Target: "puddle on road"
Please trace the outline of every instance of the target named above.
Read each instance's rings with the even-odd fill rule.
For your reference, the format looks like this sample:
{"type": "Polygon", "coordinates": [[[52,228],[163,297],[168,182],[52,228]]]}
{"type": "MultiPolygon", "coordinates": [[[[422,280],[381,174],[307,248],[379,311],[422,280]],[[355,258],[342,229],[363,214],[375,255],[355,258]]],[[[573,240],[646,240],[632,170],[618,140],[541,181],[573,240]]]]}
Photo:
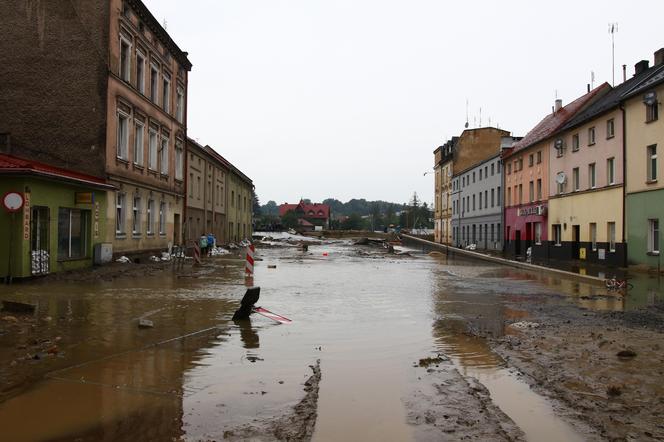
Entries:
{"type": "MultiPolygon", "coordinates": [[[[494,292],[508,292],[509,282],[487,277],[486,273],[472,279],[463,279],[447,276],[438,278],[436,292],[434,296],[436,313],[438,318],[433,325],[433,335],[439,351],[449,356],[457,368],[463,375],[475,378],[489,390],[493,402],[519,426],[529,441],[580,441],[585,440],[569,424],[557,417],[550,403],[544,398],[531,390],[529,385],[505,367],[505,362],[490,349],[485,339],[469,334],[466,330],[468,326],[483,334],[502,336],[505,331],[505,321],[523,319],[527,313],[506,308],[499,297],[489,296],[481,287],[491,287],[494,292]]],[[[448,274],[456,273],[456,269],[448,274]]]]}
{"type": "MultiPolygon", "coordinates": [[[[503,367],[484,340],[468,335],[466,327],[495,336],[503,335],[505,318],[520,318],[524,314],[504,307],[502,295],[531,295],[534,287],[543,293],[559,292],[561,288],[529,274],[461,260],[427,257],[363,256],[346,241],[310,246],[307,254],[292,247],[258,250],[255,284],[262,287],[260,305],[294,320],[290,325],[278,325],[261,316],[239,325],[229,320],[243,293],[242,263],[210,259],[200,271],[181,278],[167,276],[121,280],[95,285],[56,283],[45,293],[43,286],[20,286],[12,295],[15,299],[39,302],[41,314],[54,317],[43,333],[60,336],[65,357],[27,365],[38,372],[61,370],[0,405],[0,425],[13,440],[70,438],[127,440],[181,438],[191,440],[219,439],[225,431],[283,415],[303,397],[303,382],[312,374],[308,366],[320,358],[322,375],[314,440],[411,440],[413,435],[402,398],[407,397],[412,362],[437,350],[450,355],[461,373],[476,378],[488,388],[495,403],[523,429],[531,440],[575,440],[576,434],[554,414],[549,403],[503,367]],[[156,328],[139,331],[134,319],[147,314],[156,328]],[[174,338],[213,327],[217,328],[179,340],[174,338]],[[34,410],[29,419],[20,419],[26,409],[34,410]]],[[[18,343],[0,335],[0,355],[12,355],[18,343]]]]}

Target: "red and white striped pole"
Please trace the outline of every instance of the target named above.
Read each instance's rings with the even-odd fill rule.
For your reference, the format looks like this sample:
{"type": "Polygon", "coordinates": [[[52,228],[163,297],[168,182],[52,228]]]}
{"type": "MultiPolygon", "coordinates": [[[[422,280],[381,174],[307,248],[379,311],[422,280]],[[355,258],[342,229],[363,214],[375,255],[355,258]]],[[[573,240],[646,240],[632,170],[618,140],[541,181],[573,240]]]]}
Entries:
{"type": "Polygon", "coordinates": [[[255,246],[251,243],[247,248],[246,256],[245,277],[253,277],[254,273],[254,260],[255,246]]]}
{"type": "Polygon", "coordinates": [[[200,244],[196,241],[193,242],[194,247],[193,248],[193,252],[194,264],[200,265],[201,264],[201,260],[200,253],[201,255],[200,244]]]}

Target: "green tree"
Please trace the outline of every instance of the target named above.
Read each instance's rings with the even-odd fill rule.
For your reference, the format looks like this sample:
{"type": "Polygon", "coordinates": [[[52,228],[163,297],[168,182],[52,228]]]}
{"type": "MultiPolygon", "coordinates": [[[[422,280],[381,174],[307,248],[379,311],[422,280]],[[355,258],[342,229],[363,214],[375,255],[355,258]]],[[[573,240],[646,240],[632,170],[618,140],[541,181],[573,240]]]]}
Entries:
{"type": "Polygon", "coordinates": [[[341,223],[341,228],[344,230],[361,230],[363,227],[363,219],[358,213],[353,213],[341,223]]]}
{"type": "Polygon", "coordinates": [[[298,226],[298,218],[295,212],[291,210],[287,212],[281,217],[281,223],[284,227],[289,228],[294,228],[298,226]]]}
{"type": "Polygon", "coordinates": [[[258,217],[260,216],[262,212],[260,204],[259,199],[255,191],[255,189],[252,189],[253,212],[254,217],[258,217]]]}
{"type": "Polygon", "coordinates": [[[271,215],[278,216],[279,211],[276,202],[272,200],[271,200],[266,204],[261,207],[262,214],[263,213],[267,215],[271,215]]]}

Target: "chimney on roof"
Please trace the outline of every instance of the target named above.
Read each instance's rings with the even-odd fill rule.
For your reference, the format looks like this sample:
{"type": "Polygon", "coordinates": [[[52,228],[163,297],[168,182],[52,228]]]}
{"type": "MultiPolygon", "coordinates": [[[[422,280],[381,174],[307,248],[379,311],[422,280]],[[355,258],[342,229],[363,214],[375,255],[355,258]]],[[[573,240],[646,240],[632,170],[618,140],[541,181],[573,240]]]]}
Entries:
{"type": "Polygon", "coordinates": [[[647,60],[642,60],[635,64],[635,74],[633,75],[637,75],[643,72],[649,68],[649,61],[647,60]]]}
{"type": "Polygon", "coordinates": [[[627,81],[626,80],[626,64],[624,64],[622,65],[623,71],[623,82],[627,81]]]}
{"type": "Polygon", "coordinates": [[[659,50],[654,53],[654,66],[658,66],[662,64],[664,64],[664,48],[660,48],[659,50]]]}
{"type": "Polygon", "coordinates": [[[590,90],[590,85],[588,82],[587,87],[587,93],[589,93],[591,89],[590,90]]]}
{"type": "Polygon", "coordinates": [[[556,99],[555,102],[554,112],[558,112],[561,108],[562,110],[562,99],[556,99]]]}

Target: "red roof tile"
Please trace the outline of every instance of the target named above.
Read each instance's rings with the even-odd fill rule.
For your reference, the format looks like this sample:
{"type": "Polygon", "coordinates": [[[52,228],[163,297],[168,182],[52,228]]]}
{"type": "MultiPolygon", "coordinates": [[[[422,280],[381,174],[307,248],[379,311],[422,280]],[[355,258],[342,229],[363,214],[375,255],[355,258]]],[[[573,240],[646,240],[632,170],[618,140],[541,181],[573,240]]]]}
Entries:
{"type": "Polygon", "coordinates": [[[329,218],[330,214],[330,208],[328,205],[319,203],[307,204],[301,201],[297,204],[288,204],[286,203],[279,206],[279,216],[285,215],[289,211],[297,211],[301,210],[304,214],[305,217],[310,218],[325,219],[329,218]]]}
{"type": "Polygon", "coordinates": [[[18,158],[10,155],[0,154],[0,174],[8,173],[15,174],[30,174],[73,181],[88,185],[112,189],[114,187],[100,178],[85,174],[53,166],[40,162],[18,158]]]}
{"type": "Polygon", "coordinates": [[[548,115],[543,119],[532,129],[506,153],[506,157],[535,144],[551,136],[577,113],[595,98],[601,96],[610,90],[611,86],[606,82],[596,88],[565,106],[558,111],[548,115]]]}

